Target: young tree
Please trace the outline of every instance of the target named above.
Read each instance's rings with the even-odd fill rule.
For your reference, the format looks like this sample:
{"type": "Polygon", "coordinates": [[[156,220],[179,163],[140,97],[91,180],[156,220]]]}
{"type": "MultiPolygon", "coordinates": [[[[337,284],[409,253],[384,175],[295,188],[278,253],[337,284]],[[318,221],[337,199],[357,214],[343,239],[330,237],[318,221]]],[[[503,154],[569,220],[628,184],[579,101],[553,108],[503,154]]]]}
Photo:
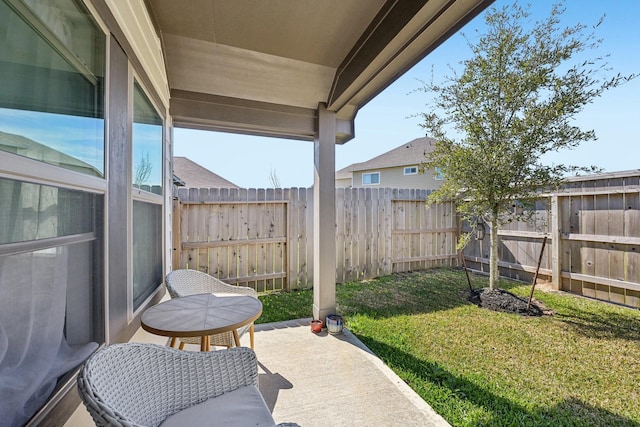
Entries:
{"type": "Polygon", "coordinates": [[[135,186],[139,188],[148,181],[152,171],[153,167],[149,158],[149,152],[147,152],[143,154],[142,153],[140,162],[136,165],[134,177],[133,181],[135,186]]]}
{"type": "MultiPolygon", "coordinates": [[[[541,189],[556,188],[567,174],[593,171],[598,169],[564,165],[543,165],[540,157],[549,152],[578,146],[582,142],[596,139],[594,130],[581,130],[573,121],[575,115],[605,91],[633,78],[638,75],[603,77],[610,71],[605,58],[599,57],[592,60],[576,60],[580,53],[596,49],[601,43],[584,24],[560,28],[560,17],[564,10],[562,4],[553,5],[549,18],[532,24],[528,8],[515,3],[500,9],[492,8],[486,16],[487,32],[474,44],[466,39],[473,54],[471,59],[461,62],[463,69],[461,76],[455,72],[441,84],[427,83],[420,90],[434,96],[432,112],[420,114],[426,134],[438,140],[435,149],[423,164],[424,168],[438,168],[444,176],[443,186],[431,195],[430,202],[457,199],[459,213],[473,225],[478,217],[490,224],[490,286],[493,290],[498,284],[498,229],[510,216],[513,220],[515,202],[535,198],[541,189]]],[[[469,240],[466,234],[459,243],[462,247],[469,240]]]]}
{"type": "Polygon", "coordinates": [[[273,169],[270,169],[269,178],[269,180],[273,188],[281,188],[280,182],[275,169],[271,168],[273,169]]]}

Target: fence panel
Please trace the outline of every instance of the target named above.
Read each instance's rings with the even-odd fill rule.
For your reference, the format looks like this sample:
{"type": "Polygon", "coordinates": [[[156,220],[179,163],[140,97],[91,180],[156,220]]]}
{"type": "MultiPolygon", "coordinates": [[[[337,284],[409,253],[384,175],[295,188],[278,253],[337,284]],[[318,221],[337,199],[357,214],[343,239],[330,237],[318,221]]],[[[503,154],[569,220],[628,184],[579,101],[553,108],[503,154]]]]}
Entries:
{"type": "MultiPolygon", "coordinates": [[[[640,175],[635,171],[601,175],[593,180],[586,177],[572,179],[561,191],[553,195],[558,201],[557,218],[551,215],[551,204],[546,198],[537,202],[535,208],[535,221],[531,224],[514,222],[503,227],[499,232],[499,264],[501,275],[521,280],[530,281],[535,270],[543,236],[551,237],[551,230],[554,223],[559,231],[557,239],[549,241],[542,258],[540,277],[557,283],[557,288],[584,296],[640,308],[640,175]],[[558,253],[559,277],[552,277],[553,253],[558,253]]],[[[470,267],[484,272],[488,271],[489,242],[487,237],[484,241],[473,241],[464,249],[466,262],[470,267]]],[[[468,225],[462,224],[463,231],[469,231],[468,225]]]]}
{"type": "Polygon", "coordinates": [[[570,201],[562,205],[571,205],[571,216],[575,218],[575,225],[562,230],[562,244],[571,254],[571,264],[562,271],[561,288],[585,296],[637,307],[640,288],[640,275],[638,271],[640,236],[635,220],[638,215],[638,201],[640,189],[631,187],[604,193],[600,190],[572,195],[562,195],[570,201]]]}
{"type": "Polygon", "coordinates": [[[195,192],[190,188],[188,192],[178,192],[179,197],[176,202],[179,206],[181,233],[175,247],[178,253],[177,258],[179,268],[193,268],[210,274],[228,283],[239,283],[263,291],[286,288],[288,273],[288,222],[289,216],[288,201],[283,200],[283,192],[267,194],[263,191],[248,189],[201,189],[195,192]]]}
{"type": "MultiPolygon", "coordinates": [[[[208,273],[228,282],[253,287],[260,291],[306,288],[313,286],[313,193],[311,189],[292,188],[285,189],[177,189],[174,221],[179,232],[174,234],[174,268],[194,268],[208,273]]],[[[336,189],[336,282],[353,281],[376,277],[396,271],[404,271],[438,265],[451,265],[455,260],[455,216],[452,205],[426,207],[426,191],[373,188],[336,189]]]]}
{"type": "Polygon", "coordinates": [[[454,203],[447,203],[427,205],[426,200],[428,192],[424,190],[395,190],[391,204],[392,228],[391,232],[392,238],[392,271],[397,272],[429,268],[435,266],[451,266],[457,264],[456,239],[458,230],[454,203]]]}

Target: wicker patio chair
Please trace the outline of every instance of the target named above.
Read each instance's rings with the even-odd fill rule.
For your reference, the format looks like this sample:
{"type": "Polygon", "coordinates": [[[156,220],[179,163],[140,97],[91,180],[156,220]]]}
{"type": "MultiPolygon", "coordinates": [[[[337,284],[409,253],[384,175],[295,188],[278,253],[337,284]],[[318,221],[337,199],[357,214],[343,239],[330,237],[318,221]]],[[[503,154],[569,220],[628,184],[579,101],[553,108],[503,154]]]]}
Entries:
{"type": "MultiPolygon", "coordinates": [[[[184,269],[177,269],[169,273],[166,277],[166,285],[171,298],[175,298],[185,296],[197,294],[210,293],[214,294],[218,293],[235,294],[251,296],[257,299],[257,292],[252,288],[229,285],[214,277],[198,270],[184,269]]],[[[235,344],[234,338],[232,332],[226,332],[221,334],[211,335],[210,340],[212,346],[224,346],[231,349],[235,344]]],[[[200,337],[192,338],[180,338],[180,349],[184,349],[184,344],[195,344],[200,345],[200,337]]],[[[254,325],[250,324],[238,329],[238,334],[240,338],[254,325]]]]}
{"type": "MultiPolygon", "coordinates": [[[[78,376],[77,383],[81,398],[97,426],[193,426],[235,425],[271,426],[275,423],[257,387],[258,381],[257,357],[250,348],[237,348],[212,352],[199,352],[183,351],[155,344],[127,343],[107,346],[97,351],[88,359],[78,376]]],[[[278,426],[293,426],[298,425],[287,423],[278,426]]]]}

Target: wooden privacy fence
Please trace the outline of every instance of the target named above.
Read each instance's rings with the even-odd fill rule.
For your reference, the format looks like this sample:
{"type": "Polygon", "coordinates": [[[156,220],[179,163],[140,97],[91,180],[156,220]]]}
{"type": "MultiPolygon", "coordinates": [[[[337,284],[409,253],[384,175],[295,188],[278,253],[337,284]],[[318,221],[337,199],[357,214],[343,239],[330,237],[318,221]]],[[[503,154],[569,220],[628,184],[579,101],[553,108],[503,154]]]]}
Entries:
{"type": "MultiPolygon", "coordinates": [[[[535,205],[535,221],[531,223],[512,222],[499,231],[499,264],[502,276],[529,281],[534,273],[544,237],[548,237],[539,275],[553,283],[556,288],[582,295],[640,308],[640,170],[571,179],[561,191],[542,198],[535,205]]],[[[204,271],[228,282],[255,287],[258,291],[312,287],[313,278],[313,189],[282,189],[177,189],[174,207],[174,268],[192,268],[204,271]]],[[[451,203],[426,206],[427,191],[374,188],[336,189],[336,282],[360,280],[397,272],[458,264],[455,247],[458,231],[458,221],[451,203]]],[[[473,269],[487,273],[489,258],[489,237],[482,241],[473,241],[464,250],[467,265],[473,269]]]]}
{"type": "MultiPolygon", "coordinates": [[[[536,217],[535,224],[512,223],[500,230],[499,264],[502,276],[531,281],[531,274],[535,269],[544,235],[550,239],[543,254],[540,274],[553,282],[556,288],[586,296],[640,308],[640,170],[571,179],[563,189],[537,202],[535,207],[536,217]]],[[[487,237],[484,241],[473,241],[464,251],[468,266],[481,271],[488,271],[489,241],[487,237]]]]}
{"type": "MultiPolygon", "coordinates": [[[[192,268],[209,273],[229,283],[238,283],[261,290],[311,288],[313,279],[313,189],[293,188],[288,189],[179,189],[175,192],[173,220],[174,268],[192,268]]],[[[356,189],[336,189],[336,282],[362,280],[396,272],[442,265],[450,266],[457,263],[456,247],[457,221],[452,203],[426,206],[427,191],[376,188],[356,189]]]]}

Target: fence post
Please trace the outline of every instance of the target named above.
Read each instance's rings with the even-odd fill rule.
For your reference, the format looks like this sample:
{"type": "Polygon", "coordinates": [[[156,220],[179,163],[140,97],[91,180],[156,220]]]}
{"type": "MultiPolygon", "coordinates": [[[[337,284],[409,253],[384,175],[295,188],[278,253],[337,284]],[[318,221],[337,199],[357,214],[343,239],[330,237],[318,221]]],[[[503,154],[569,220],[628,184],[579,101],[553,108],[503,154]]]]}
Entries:
{"type": "Polygon", "coordinates": [[[393,265],[392,261],[393,255],[392,249],[393,243],[392,231],[393,227],[392,221],[393,201],[393,190],[390,188],[384,188],[384,209],[385,213],[384,217],[383,228],[385,236],[384,265],[384,274],[389,276],[393,271],[393,265]]]}
{"type": "Polygon", "coordinates": [[[550,217],[551,229],[551,239],[552,243],[551,250],[552,257],[551,261],[552,281],[553,286],[556,290],[560,290],[562,281],[561,275],[562,271],[561,229],[560,228],[561,216],[559,198],[557,194],[551,195],[551,208],[550,217]]]}
{"type": "Polygon", "coordinates": [[[182,216],[181,202],[177,195],[172,199],[172,229],[171,233],[172,239],[172,269],[177,269],[182,268],[180,264],[181,254],[181,214],[182,216]]]}

